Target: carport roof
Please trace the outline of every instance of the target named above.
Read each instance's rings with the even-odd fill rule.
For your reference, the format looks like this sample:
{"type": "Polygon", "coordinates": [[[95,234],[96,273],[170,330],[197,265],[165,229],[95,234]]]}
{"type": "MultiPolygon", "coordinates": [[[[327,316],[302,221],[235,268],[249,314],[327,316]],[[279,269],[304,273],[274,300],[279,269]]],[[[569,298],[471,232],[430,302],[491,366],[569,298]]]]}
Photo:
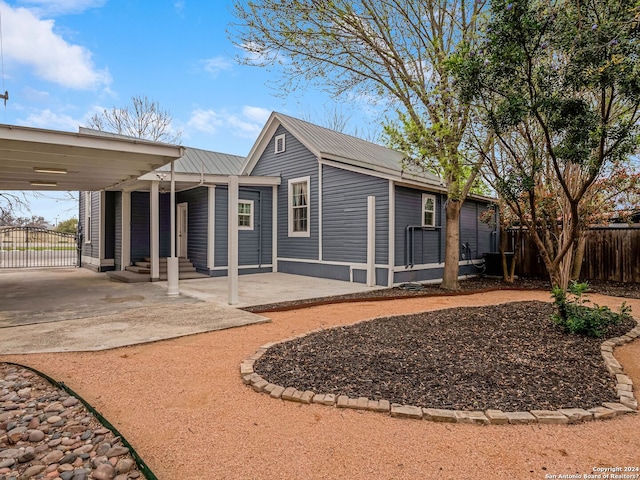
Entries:
{"type": "Polygon", "coordinates": [[[49,190],[70,191],[75,190],[96,191],[108,188],[114,189],[121,183],[156,169],[182,156],[184,152],[183,147],[127,138],[115,138],[84,133],[66,132],[0,124],[0,190],[49,190]]]}

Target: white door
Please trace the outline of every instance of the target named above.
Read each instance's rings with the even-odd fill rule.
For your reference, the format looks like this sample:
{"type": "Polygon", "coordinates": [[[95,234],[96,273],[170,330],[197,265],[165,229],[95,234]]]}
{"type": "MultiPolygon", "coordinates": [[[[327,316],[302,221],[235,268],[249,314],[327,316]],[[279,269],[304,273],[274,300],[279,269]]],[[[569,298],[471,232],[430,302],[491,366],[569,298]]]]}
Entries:
{"type": "Polygon", "coordinates": [[[177,253],[178,257],[187,258],[187,245],[188,237],[187,239],[188,225],[188,203],[181,203],[177,205],[177,226],[178,230],[177,232],[178,236],[177,241],[177,253]]]}

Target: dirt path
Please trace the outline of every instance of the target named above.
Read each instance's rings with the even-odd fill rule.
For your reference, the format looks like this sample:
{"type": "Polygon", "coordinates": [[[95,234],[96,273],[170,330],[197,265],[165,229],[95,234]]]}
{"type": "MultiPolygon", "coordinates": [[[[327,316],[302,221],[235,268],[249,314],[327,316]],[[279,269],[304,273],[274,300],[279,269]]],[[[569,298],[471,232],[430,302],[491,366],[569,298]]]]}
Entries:
{"type": "MultiPolygon", "coordinates": [[[[256,393],[242,384],[238,373],[239,363],[263,343],[296,335],[321,326],[345,324],[372,317],[460,306],[480,305],[520,300],[548,300],[549,293],[504,291],[467,296],[409,299],[392,301],[340,304],[269,314],[274,322],[102,352],[0,356],[0,360],[13,361],[32,366],[68,384],[103,413],[128,439],[160,479],[260,479],[283,478],[338,479],[544,479],[546,475],[593,473],[593,467],[640,466],[640,416],[636,415],[572,426],[494,426],[452,425],[396,419],[380,414],[284,402],[256,393]]],[[[616,355],[636,384],[640,386],[640,340],[616,350],[616,355]]],[[[617,307],[623,300],[593,295],[596,302],[617,307]]],[[[637,316],[640,312],[640,300],[628,300],[637,316]]]]}

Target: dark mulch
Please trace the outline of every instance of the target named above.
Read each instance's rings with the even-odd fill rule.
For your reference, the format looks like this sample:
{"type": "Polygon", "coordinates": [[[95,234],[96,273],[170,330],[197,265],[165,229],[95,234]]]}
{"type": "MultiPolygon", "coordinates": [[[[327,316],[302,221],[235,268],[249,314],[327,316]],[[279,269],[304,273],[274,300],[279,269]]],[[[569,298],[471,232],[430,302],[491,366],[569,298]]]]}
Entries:
{"type": "MultiPolygon", "coordinates": [[[[454,292],[441,289],[439,284],[410,284],[414,286],[419,286],[421,290],[405,289],[398,287],[367,291],[367,292],[283,302],[248,307],[242,308],[253,313],[292,309],[321,304],[357,301],[362,300],[384,300],[396,298],[404,298],[441,295],[469,294],[483,291],[503,289],[534,290],[551,291],[550,281],[544,279],[524,278],[518,279],[513,283],[506,283],[500,279],[488,277],[473,277],[459,282],[460,289],[454,292]]],[[[640,283],[631,283],[590,281],[590,292],[613,296],[640,299],[640,283]]]]}
{"type": "Polygon", "coordinates": [[[565,334],[549,320],[554,307],[544,302],[516,302],[492,306],[456,308],[417,314],[376,319],[320,332],[272,347],[254,366],[255,371],[271,383],[322,393],[388,400],[393,403],[439,408],[473,410],[500,409],[508,412],[535,409],[591,408],[607,401],[616,401],[615,383],[605,367],[599,348],[604,339],[624,334],[636,325],[632,319],[613,327],[600,339],[565,334]]]}

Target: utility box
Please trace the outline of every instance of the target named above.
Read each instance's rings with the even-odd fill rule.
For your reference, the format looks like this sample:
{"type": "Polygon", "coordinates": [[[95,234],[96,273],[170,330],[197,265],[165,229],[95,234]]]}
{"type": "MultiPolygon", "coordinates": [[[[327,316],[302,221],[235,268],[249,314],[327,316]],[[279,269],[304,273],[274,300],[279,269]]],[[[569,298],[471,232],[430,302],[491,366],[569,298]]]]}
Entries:
{"type": "MultiPolygon", "coordinates": [[[[484,274],[488,276],[494,276],[501,277],[503,276],[501,252],[490,252],[483,254],[483,258],[485,263],[485,269],[484,274]]],[[[505,252],[506,257],[507,261],[507,267],[510,268],[512,263],[514,260],[514,252],[505,252]]]]}

